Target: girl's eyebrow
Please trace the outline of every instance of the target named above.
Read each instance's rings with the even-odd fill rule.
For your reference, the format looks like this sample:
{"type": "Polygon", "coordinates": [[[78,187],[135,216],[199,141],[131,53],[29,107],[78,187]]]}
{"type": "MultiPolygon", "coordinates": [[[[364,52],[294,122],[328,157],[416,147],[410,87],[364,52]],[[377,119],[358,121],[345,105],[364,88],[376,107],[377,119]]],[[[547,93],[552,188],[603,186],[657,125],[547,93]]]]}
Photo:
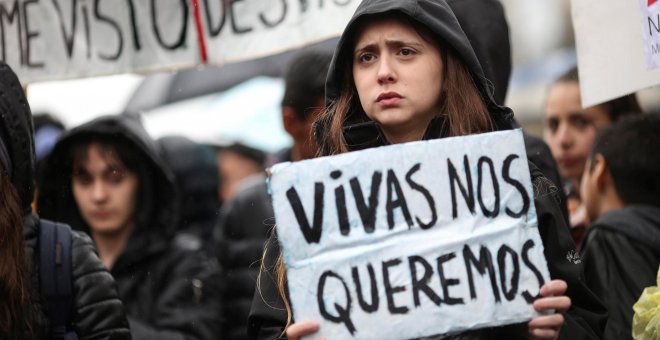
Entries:
{"type": "MultiPolygon", "coordinates": [[[[385,43],[389,48],[394,47],[411,46],[417,48],[422,48],[423,44],[411,40],[401,39],[386,39],[385,43]]],[[[377,48],[378,43],[368,43],[362,46],[356,46],[354,53],[355,54],[366,51],[371,51],[377,48]]]]}

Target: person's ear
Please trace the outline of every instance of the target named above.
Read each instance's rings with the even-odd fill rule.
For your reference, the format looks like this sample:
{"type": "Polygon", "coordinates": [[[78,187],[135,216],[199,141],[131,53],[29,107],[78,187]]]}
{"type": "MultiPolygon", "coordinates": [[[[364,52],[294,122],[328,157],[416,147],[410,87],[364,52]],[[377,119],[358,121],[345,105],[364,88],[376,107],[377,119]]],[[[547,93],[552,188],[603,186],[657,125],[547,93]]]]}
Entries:
{"type": "Polygon", "coordinates": [[[597,154],[592,158],[591,170],[590,168],[592,178],[594,178],[596,184],[599,191],[602,192],[606,190],[609,185],[610,180],[609,171],[605,158],[601,154],[597,154]]]}
{"type": "Polygon", "coordinates": [[[300,121],[295,113],[295,111],[292,107],[288,106],[282,106],[282,116],[284,128],[287,133],[291,135],[295,140],[300,133],[301,125],[302,125],[300,121]]]}

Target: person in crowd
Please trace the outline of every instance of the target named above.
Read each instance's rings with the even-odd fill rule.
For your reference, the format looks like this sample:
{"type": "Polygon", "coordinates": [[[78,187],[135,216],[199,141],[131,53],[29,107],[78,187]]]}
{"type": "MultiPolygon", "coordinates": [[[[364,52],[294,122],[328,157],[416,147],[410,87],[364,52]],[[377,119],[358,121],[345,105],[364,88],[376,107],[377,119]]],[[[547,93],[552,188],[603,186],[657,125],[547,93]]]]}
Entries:
{"type": "Polygon", "coordinates": [[[205,243],[211,239],[214,226],[217,220],[220,204],[217,189],[220,184],[219,180],[217,160],[211,146],[197,143],[184,136],[166,136],[157,140],[163,158],[173,172],[179,193],[181,212],[180,222],[177,228],[177,238],[182,242],[189,244],[191,248],[200,248],[201,242],[205,243]]]}
{"type": "MultiPolygon", "coordinates": [[[[384,0],[365,0],[360,4],[341,37],[327,77],[326,88],[326,109],[314,125],[321,155],[331,155],[389,144],[472,134],[512,128],[512,111],[494,102],[489,84],[466,36],[446,1],[438,0],[390,1],[384,0]],[[390,93],[387,101],[377,99],[383,93],[390,93]]],[[[534,308],[544,314],[521,325],[472,331],[470,335],[476,338],[515,338],[523,336],[552,339],[561,336],[568,339],[599,338],[607,314],[598,300],[580,280],[582,269],[581,264],[565,259],[575,250],[559,206],[558,190],[535,166],[530,165],[540,232],[552,280],[541,287],[539,299],[534,302],[534,308]]],[[[293,320],[287,294],[284,264],[274,232],[267,245],[249,319],[248,331],[251,338],[277,338],[285,335],[291,339],[314,333],[320,327],[314,320],[293,320]]]]}
{"type": "MultiPolygon", "coordinates": [[[[32,115],[20,83],[13,71],[5,63],[0,63],[0,89],[3,94],[0,99],[0,201],[0,285],[0,339],[49,339],[52,333],[50,317],[46,306],[49,302],[40,295],[40,267],[50,265],[39,261],[38,252],[42,225],[38,216],[32,213],[31,205],[33,198],[35,153],[34,148],[32,115]]],[[[131,339],[128,324],[113,278],[104,267],[97,255],[89,237],[81,233],[73,232],[71,252],[72,260],[71,279],[73,286],[71,322],[70,326],[80,339],[131,339]]]]}
{"type": "Polygon", "coordinates": [[[38,202],[38,210],[42,217],[68,222],[73,228],[90,234],[99,252],[101,260],[116,280],[120,297],[124,303],[133,337],[137,339],[215,339],[220,332],[221,322],[219,288],[219,267],[216,261],[199,252],[182,247],[172,240],[178,218],[176,190],[173,176],[158,154],[156,147],[138,120],[128,114],[100,117],[67,132],[56,145],[46,161],[46,173],[40,186],[41,192],[38,202]]]}
{"type": "MultiPolygon", "coordinates": [[[[223,206],[215,231],[215,247],[217,256],[223,268],[224,294],[223,292],[224,315],[228,325],[225,330],[225,339],[246,339],[247,320],[256,284],[256,279],[259,269],[259,262],[266,241],[274,223],[274,214],[271,201],[268,195],[266,182],[264,176],[253,176],[241,186],[236,195],[223,206]]],[[[297,161],[313,157],[316,153],[315,144],[311,140],[311,124],[316,116],[315,111],[322,107],[324,99],[325,76],[333,54],[327,52],[312,50],[303,50],[293,58],[285,74],[285,91],[282,103],[282,117],[285,129],[292,137],[294,145],[279,152],[275,158],[276,162],[287,161],[297,161]]]]}
{"type": "Polygon", "coordinates": [[[571,231],[577,247],[579,247],[588,223],[587,215],[579,196],[580,180],[597,131],[608,126],[624,116],[641,113],[641,108],[634,93],[601,104],[586,108],[582,108],[579,83],[578,69],[573,67],[561,76],[551,85],[547,97],[544,122],[544,138],[550,148],[557,163],[567,200],[571,231]]]}
{"type": "Polygon", "coordinates": [[[581,196],[589,218],[592,222],[586,234],[582,248],[582,257],[584,264],[586,281],[595,294],[600,297],[609,311],[609,318],[605,332],[605,339],[629,339],[632,333],[633,307],[645,287],[654,285],[660,260],[660,176],[660,158],[656,155],[660,145],[660,115],[640,115],[625,118],[604,130],[596,139],[581,181],[581,196]]]}
{"type": "Polygon", "coordinates": [[[263,174],[266,160],[266,154],[260,150],[246,145],[239,142],[237,142],[225,147],[217,149],[217,160],[220,180],[219,191],[220,202],[222,204],[228,201],[235,195],[243,180],[253,175],[263,174]]]}
{"type": "MultiPolygon", "coordinates": [[[[504,105],[507,93],[512,66],[511,61],[511,50],[508,26],[502,3],[498,0],[449,0],[448,3],[473,47],[475,53],[483,69],[485,77],[491,81],[494,99],[497,104],[504,105]]],[[[524,141],[528,160],[535,164],[544,175],[559,187],[561,182],[556,163],[547,144],[540,138],[523,132],[524,141]]],[[[514,126],[519,127],[518,123],[514,118],[514,126]]]]}

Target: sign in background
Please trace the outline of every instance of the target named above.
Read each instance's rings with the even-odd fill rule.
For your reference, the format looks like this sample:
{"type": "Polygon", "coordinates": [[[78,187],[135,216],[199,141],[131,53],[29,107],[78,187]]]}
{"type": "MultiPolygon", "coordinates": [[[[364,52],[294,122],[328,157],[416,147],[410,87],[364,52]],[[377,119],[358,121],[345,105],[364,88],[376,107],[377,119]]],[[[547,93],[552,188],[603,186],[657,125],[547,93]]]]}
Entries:
{"type": "Polygon", "coordinates": [[[580,77],[580,84],[583,107],[589,107],[660,83],[660,71],[658,67],[660,60],[660,3],[656,0],[580,0],[571,2],[580,77]]]}
{"type": "Polygon", "coordinates": [[[537,315],[531,304],[549,275],[538,230],[531,183],[521,130],[517,130],[396,145],[277,166],[273,170],[271,182],[278,234],[286,265],[289,291],[295,320],[313,319],[321,322],[320,335],[333,339],[358,338],[388,339],[411,338],[525,321],[537,315]]]}
{"type": "Polygon", "coordinates": [[[190,67],[206,63],[218,64],[272,54],[339,35],[360,1],[358,0],[98,0],[0,0],[0,57],[12,67],[23,83],[129,72],[142,72],[190,67]]]}

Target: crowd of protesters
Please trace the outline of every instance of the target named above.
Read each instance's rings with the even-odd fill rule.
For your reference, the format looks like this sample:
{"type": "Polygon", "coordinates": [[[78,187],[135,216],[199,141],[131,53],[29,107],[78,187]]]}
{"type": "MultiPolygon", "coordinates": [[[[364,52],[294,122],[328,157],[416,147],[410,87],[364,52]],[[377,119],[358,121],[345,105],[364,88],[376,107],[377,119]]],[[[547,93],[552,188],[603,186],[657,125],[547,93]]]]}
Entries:
{"type": "MultiPolygon", "coordinates": [[[[496,0],[421,0],[407,1],[363,0],[341,36],[334,53],[303,49],[284,71],[285,90],[281,108],[283,126],[294,142],[291,147],[271,155],[241,144],[221,147],[202,145],[179,135],[153,140],[135,114],[106,115],[68,130],[50,115],[32,115],[22,85],[9,66],[0,63],[0,285],[0,339],[299,339],[319,331],[319,320],[293,320],[286,275],[267,179],[267,168],[279,162],[291,162],[394,144],[507,130],[519,127],[510,108],[504,106],[511,70],[509,33],[502,5],[496,0]],[[398,97],[395,104],[381,105],[376,98],[386,90],[398,97]],[[54,231],[53,254],[45,252],[51,241],[46,232],[54,231]],[[50,274],[57,276],[58,284],[49,282],[50,274]]],[[[439,335],[438,339],[629,339],[660,339],[660,299],[656,293],[660,272],[660,122],[660,115],[643,112],[634,93],[590,108],[582,108],[577,67],[558,77],[548,89],[545,105],[543,139],[524,134],[539,230],[552,280],[542,285],[533,307],[540,315],[524,323],[439,335]]]]}

